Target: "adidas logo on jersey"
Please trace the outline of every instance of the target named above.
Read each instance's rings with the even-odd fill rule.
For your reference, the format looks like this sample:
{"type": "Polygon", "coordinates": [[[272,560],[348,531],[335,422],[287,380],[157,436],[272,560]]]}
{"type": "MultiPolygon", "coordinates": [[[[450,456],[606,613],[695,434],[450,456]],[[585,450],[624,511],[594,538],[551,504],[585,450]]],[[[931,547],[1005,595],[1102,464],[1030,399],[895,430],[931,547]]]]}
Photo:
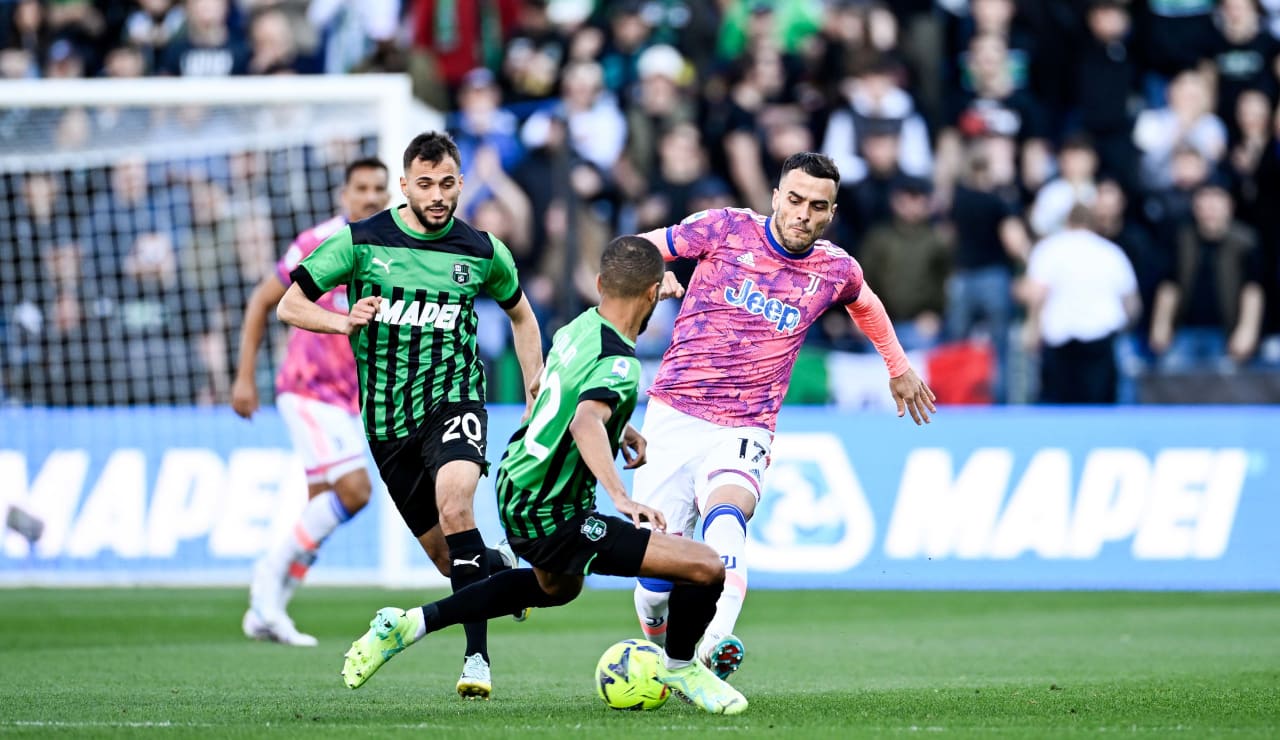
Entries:
{"type": "Polygon", "coordinates": [[[767,298],[764,293],[756,288],[754,281],[746,279],[738,289],[726,288],[724,293],[727,304],[739,307],[751,314],[761,316],[773,325],[778,332],[788,332],[797,328],[800,322],[801,314],[800,309],[773,298],[767,298]]]}
{"type": "Polygon", "coordinates": [[[736,258],[736,263],[754,267],[755,265],[755,261],[751,252],[747,252],[740,255],[736,258]]]}
{"type": "Polygon", "coordinates": [[[383,324],[401,325],[431,326],[438,329],[453,330],[462,307],[454,303],[441,306],[439,303],[412,301],[407,304],[403,299],[392,302],[384,299],[374,320],[383,324]]]}

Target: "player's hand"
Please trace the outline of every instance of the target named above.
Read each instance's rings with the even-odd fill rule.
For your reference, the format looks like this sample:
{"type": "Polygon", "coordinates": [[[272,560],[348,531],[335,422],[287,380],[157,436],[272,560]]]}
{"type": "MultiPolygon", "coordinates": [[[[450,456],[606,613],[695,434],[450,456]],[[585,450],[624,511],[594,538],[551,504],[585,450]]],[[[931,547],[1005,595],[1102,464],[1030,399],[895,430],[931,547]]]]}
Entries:
{"type": "Polygon", "coordinates": [[[897,415],[900,419],[908,410],[915,424],[930,423],[930,413],[936,414],[936,408],[935,404],[936,396],[931,390],[916,374],[913,369],[908,369],[906,373],[890,380],[890,389],[897,406],[897,415]]]}
{"type": "Polygon", "coordinates": [[[646,451],[647,447],[647,440],[630,424],[626,425],[622,439],[621,452],[625,462],[624,469],[635,469],[644,465],[647,461],[646,451]]]}
{"type": "Polygon", "coordinates": [[[369,324],[378,311],[382,299],[378,296],[366,296],[352,305],[346,320],[345,333],[349,336],[369,324]]]}
{"type": "Polygon", "coordinates": [[[685,294],[685,290],[678,280],[673,272],[668,271],[664,273],[658,296],[659,300],[670,298],[681,298],[685,294]]]}
{"type": "Polygon", "coordinates": [[[233,384],[231,391],[231,407],[237,415],[245,419],[250,419],[259,407],[259,398],[255,380],[251,378],[243,378],[237,377],[233,384]]]}
{"type": "Polygon", "coordinates": [[[629,498],[623,498],[614,502],[620,514],[630,518],[635,526],[640,527],[645,523],[651,524],[654,530],[665,532],[667,526],[663,512],[639,503],[629,498]]]}

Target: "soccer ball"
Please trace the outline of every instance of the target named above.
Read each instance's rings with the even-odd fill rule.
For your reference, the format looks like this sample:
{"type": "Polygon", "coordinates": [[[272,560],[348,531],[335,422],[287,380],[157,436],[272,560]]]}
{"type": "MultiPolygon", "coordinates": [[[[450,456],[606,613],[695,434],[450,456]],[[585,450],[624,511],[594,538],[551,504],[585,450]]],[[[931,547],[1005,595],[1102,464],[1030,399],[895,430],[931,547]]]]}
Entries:
{"type": "Polygon", "coordinates": [[[670,696],[669,688],[658,679],[658,672],[662,666],[663,652],[661,648],[650,641],[639,639],[627,639],[614,644],[605,651],[598,662],[596,669],[596,684],[598,695],[612,709],[637,711],[657,709],[664,705],[670,696]]]}

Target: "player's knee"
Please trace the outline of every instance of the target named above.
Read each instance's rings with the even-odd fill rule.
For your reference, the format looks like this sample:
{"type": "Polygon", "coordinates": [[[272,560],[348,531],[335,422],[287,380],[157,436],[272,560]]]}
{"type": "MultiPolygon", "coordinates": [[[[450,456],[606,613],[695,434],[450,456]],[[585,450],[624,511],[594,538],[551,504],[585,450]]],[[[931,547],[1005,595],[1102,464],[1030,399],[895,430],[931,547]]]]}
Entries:
{"type": "Polygon", "coordinates": [[[440,524],[446,533],[453,533],[465,531],[474,528],[474,518],[471,508],[470,501],[461,501],[443,498],[439,503],[439,512],[440,524]]]}
{"type": "Polygon", "coordinates": [[[581,592],[583,585],[581,580],[570,580],[566,579],[540,584],[545,596],[544,605],[548,607],[562,606],[574,600],[581,592]]]}
{"type": "Polygon", "coordinates": [[[700,586],[722,586],[725,579],[725,569],[724,564],[715,551],[708,547],[705,553],[695,560],[690,560],[690,572],[687,576],[692,584],[700,586]]]}
{"type": "Polygon", "coordinates": [[[361,510],[369,503],[371,496],[371,487],[367,479],[356,481],[348,481],[344,479],[338,481],[335,490],[344,508],[353,515],[361,510]]]}

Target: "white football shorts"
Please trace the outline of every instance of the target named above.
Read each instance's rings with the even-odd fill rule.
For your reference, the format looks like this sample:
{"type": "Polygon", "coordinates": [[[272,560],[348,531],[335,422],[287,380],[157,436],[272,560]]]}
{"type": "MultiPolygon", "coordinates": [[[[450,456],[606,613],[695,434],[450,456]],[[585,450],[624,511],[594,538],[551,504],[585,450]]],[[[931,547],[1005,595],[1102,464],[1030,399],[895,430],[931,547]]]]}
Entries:
{"type": "Polygon", "coordinates": [[[349,413],[346,409],[318,400],[291,393],[283,393],[277,397],[277,407],[288,429],[295,450],[302,460],[308,484],[323,483],[332,484],[348,473],[366,466],[367,442],[359,415],[349,413]]]}
{"type": "Polygon", "coordinates": [[[733,484],[750,490],[759,502],[763,487],[763,475],[769,464],[772,435],[767,429],[751,427],[725,427],[683,413],[662,402],[652,400],[648,403],[641,433],[647,441],[647,463],[635,471],[633,482],[633,496],[636,501],[662,511],[667,520],[668,533],[691,537],[711,492],[722,485],[733,484]]]}

